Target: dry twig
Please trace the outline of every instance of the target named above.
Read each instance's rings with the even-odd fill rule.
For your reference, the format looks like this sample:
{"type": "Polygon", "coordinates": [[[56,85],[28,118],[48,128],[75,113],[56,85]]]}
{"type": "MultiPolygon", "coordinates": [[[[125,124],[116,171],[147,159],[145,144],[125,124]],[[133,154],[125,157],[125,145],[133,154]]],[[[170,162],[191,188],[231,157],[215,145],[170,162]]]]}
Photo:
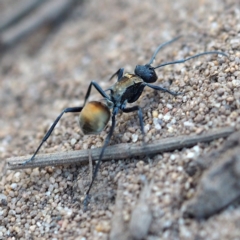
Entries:
{"type": "Polygon", "coordinates": [[[89,179],[92,179],[93,175],[93,168],[92,159],[91,150],[89,150],[89,169],[90,173],[89,174],[89,179]]]}
{"type": "Polygon", "coordinates": [[[44,2],[43,0],[24,0],[20,1],[16,1],[18,2],[8,10],[1,15],[0,18],[0,31],[2,31],[10,27],[15,24],[20,20],[31,12],[44,2]]]}
{"type": "MultiPolygon", "coordinates": [[[[200,135],[196,135],[182,136],[167,138],[159,140],[145,146],[134,144],[121,144],[110,146],[106,148],[105,153],[102,159],[105,161],[129,158],[139,156],[145,155],[147,150],[148,155],[152,155],[164,152],[172,151],[177,149],[181,149],[187,147],[191,147],[201,142],[210,142],[216,139],[226,137],[235,131],[233,127],[226,127],[207,132],[200,135]]],[[[89,150],[81,150],[77,151],[73,151],[49,154],[40,154],[35,157],[34,161],[28,163],[24,165],[21,164],[32,156],[15,157],[7,159],[8,169],[12,170],[17,169],[41,167],[52,165],[53,166],[57,165],[70,164],[76,163],[85,164],[89,162],[89,150]]],[[[97,161],[100,154],[101,148],[91,149],[91,155],[93,161],[97,161]]]]}
{"type": "MultiPolygon", "coordinates": [[[[207,156],[201,157],[202,161],[208,162],[210,166],[208,170],[206,170],[200,179],[195,196],[187,202],[184,206],[185,210],[184,215],[197,218],[205,218],[209,217],[223,209],[227,207],[227,206],[240,198],[240,148],[240,132],[236,132],[227,139],[222,147],[214,151],[207,156]]],[[[195,162],[200,162],[200,159],[195,162]]]]}
{"type": "Polygon", "coordinates": [[[42,4],[32,13],[27,15],[27,17],[16,23],[15,18],[23,17],[23,14],[30,13],[28,12],[37,6],[34,5],[38,4],[39,5],[38,1],[30,5],[29,3],[22,7],[23,8],[19,13],[16,9],[16,16],[11,19],[11,18],[4,24],[0,27],[6,30],[1,33],[0,38],[0,48],[5,49],[11,46],[32,32],[46,25],[50,25],[55,23],[69,11],[75,2],[77,0],[52,0],[50,1],[46,1],[46,3],[42,4]],[[14,23],[14,20],[16,24],[9,26],[14,23]]]}
{"type": "Polygon", "coordinates": [[[114,240],[116,239],[121,240],[125,240],[130,239],[130,237],[129,232],[127,228],[127,224],[124,220],[123,211],[124,204],[123,199],[123,189],[122,182],[121,179],[118,183],[118,187],[115,205],[114,210],[114,214],[111,220],[111,231],[109,237],[110,240],[114,240]]]}
{"type": "Polygon", "coordinates": [[[151,222],[152,222],[152,215],[148,201],[150,197],[152,185],[153,185],[153,181],[151,181],[149,185],[146,180],[143,188],[141,192],[137,203],[134,209],[133,208],[131,219],[129,224],[129,228],[130,234],[134,240],[136,240],[145,239],[149,230],[151,222]]]}

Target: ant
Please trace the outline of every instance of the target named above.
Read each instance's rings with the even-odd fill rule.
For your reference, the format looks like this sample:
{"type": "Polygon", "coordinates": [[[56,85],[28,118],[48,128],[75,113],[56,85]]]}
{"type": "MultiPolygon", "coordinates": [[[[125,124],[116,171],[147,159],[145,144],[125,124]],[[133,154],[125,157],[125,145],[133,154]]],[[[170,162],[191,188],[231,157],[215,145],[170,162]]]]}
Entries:
{"type": "Polygon", "coordinates": [[[98,134],[107,126],[111,116],[112,122],[111,127],[105,140],[97,163],[95,167],[93,176],[84,200],[84,206],[87,207],[90,198],[89,193],[95,179],[106,148],[108,145],[113,134],[116,122],[116,116],[120,109],[123,113],[127,113],[137,111],[144,143],[144,126],[142,110],[139,106],[126,107],[127,103],[135,103],[141,95],[146,86],[155,90],[166,92],[174,96],[182,94],[181,92],[174,92],[162,87],[151,84],[157,81],[158,77],[155,71],[155,69],[168,65],[180,63],[183,63],[191,59],[208,54],[218,54],[226,56],[228,55],[226,53],[215,51],[204,52],[184,59],[163,63],[155,67],[151,66],[158,52],[164,47],[174,42],[180,38],[180,36],[158,46],[148,64],[142,65],[137,65],[135,68],[134,74],[128,73],[124,73],[124,68],[121,68],[111,76],[110,80],[117,76],[117,82],[112,86],[106,90],[103,90],[97,82],[91,81],[86,94],[83,106],[81,107],[73,107],[64,109],[54,122],[42,140],[40,144],[31,158],[23,163],[24,165],[33,160],[41,147],[51,134],[59,120],[60,120],[64,113],[73,113],[80,112],[79,121],[80,127],[83,133],[87,135],[90,134],[98,134]],[[87,102],[91,92],[92,86],[102,95],[103,99],[102,101],[93,101],[87,102]],[[110,90],[109,94],[105,93],[110,90]]]}

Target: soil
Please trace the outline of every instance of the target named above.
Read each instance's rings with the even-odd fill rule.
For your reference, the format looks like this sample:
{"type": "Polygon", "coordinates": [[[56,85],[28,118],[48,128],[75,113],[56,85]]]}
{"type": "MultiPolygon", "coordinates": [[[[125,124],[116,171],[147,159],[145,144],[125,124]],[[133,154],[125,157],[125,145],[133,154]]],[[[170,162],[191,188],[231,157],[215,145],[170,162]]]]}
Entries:
{"type": "MultiPolygon", "coordinates": [[[[153,66],[165,62],[184,58],[206,51],[221,51],[227,53],[229,57],[214,54],[199,57],[183,64],[171,65],[157,69],[158,80],[155,84],[185,94],[175,97],[169,94],[146,88],[137,102],[128,106],[138,105],[142,108],[147,142],[163,138],[204,132],[216,128],[232,126],[239,130],[240,122],[240,7],[239,1],[212,1],[208,0],[194,1],[163,1],[159,0],[141,1],[125,1],[95,0],[80,2],[62,23],[45,38],[38,39],[39,34],[26,38],[0,55],[0,103],[1,107],[0,132],[1,181],[0,186],[0,239],[151,239],[240,239],[240,208],[237,202],[206,219],[185,218],[182,205],[194,196],[198,183],[186,172],[186,166],[197,158],[222,146],[226,139],[216,140],[208,144],[199,144],[193,147],[148,157],[111,161],[102,163],[96,180],[91,191],[91,199],[87,211],[83,206],[84,195],[90,183],[89,166],[77,165],[28,169],[15,171],[5,170],[5,160],[10,157],[33,154],[48,129],[62,110],[67,107],[82,106],[89,83],[94,79],[105,90],[117,80],[107,81],[119,68],[124,68],[126,72],[133,73],[136,65],[148,63],[158,45],[181,35],[179,40],[164,48],[157,56],[153,66]],[[142,216],[145,222],[139,220],[139,225],[137,216],[142,216]]],[[[40,150],[41,153],[63,152],[101,147],[109,131],[110,125],[98,135],[82,135],[78,125],[78,114],[68,114],[64,115],[50,137],[40,150]]],[[[143,142],[137,113],[118,113],[116,127],[110,144],[143,142]]],[[[93,89],[89,100],[100,100],[101,96],[93,89]]],[[[10,6],[13,1],[2,1],[2,10],[10,6]]]]}

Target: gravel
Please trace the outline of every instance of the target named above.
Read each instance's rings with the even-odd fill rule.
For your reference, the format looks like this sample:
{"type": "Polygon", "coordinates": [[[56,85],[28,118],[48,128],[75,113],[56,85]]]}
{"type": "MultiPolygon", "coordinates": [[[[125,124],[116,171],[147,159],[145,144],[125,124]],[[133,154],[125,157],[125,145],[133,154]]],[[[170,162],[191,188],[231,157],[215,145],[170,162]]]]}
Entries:
{"type": "MultiPolygon", "coordinates": [[[[186,0],[169,2],[159,1],[115,1],[105,0],[85,2],[76,7],[69,17],[51,37],[38,49],[32,48],[28,39],[6,53],[0,60],[0,101],[1,107],[0,156],[2,162],[9,157],[32,154],[55,118],[66,107],[81,106],[88,86],[91,80],[96,80],[105,90],[116,80],[108,81],[109,77],[121,67],[132,73],[136,64],[146,64],[158,45],[181,34],[183,37],[157,55],[154,66],[163,62],[181,58],[205,51],[215,50],[227,52],[229,58],[221,56],[206,56],[178,65],[165,67],[157,71],[159,78],[157,84],[185,94],[176,97],[146,88],[137,103],[143,110],[147,142],[167,137],[196,133],[219,127],[232,126],[240,127],[240,64],[239,33],[240,7],[237,1],[207,1],[190,2],[186,0]]],[[[128,159],[103,163],[91,192],[92,197],[88,210],[84,211],[83,204],[84,194],[90,183],[88,166],[68,166],[21,170],[16,172],[2,170],[0,188],[0,239],[108,239],[111,231],[117,193],[121,187],[122,212],[124,223],[128,225],[133,211],[143,188],[142,179],[153,181],[148,202],[153,217],[145,239],[240,239],[239,225],[240,213],[239,205],[235,204],[206,220],[200,221],[184,218],[181,209],[183,203],[191,198],[196,190],[196,185],[185,170],[185,166],[199,156],[214,149],[223,143],[223,138],[208,144],[200,144],[192,148],[154,156],[150,158],[128,159]]],[[[89,136],[82,136],[77,123],[78,118],[77,114],[66,114],[59,123],[49,139],[41,149],[41,153],[48,153],[101,147],[111,124],[99,135],[89,136]]],[[[111,144],[141,142],[142,138],[137,113],[124,114],[117,115],[117,124],[111,144]]],[[[94,90],[89,99],[102,99],[94,90]]]]}

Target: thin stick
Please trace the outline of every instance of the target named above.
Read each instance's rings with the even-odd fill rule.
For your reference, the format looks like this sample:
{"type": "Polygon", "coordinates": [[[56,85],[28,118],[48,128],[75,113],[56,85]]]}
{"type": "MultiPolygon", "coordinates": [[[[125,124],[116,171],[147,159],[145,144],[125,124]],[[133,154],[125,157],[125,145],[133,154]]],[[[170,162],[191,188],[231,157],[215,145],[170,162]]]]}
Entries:
{"type": "Polygon", "coordinates": [[[127,225],[127,223],[124,219],[123,213],[124,203],[123,198],[124,200],[123,185],[121,178],[118,182],[118,187],[116,199],[114,208],[114,212],[113,216],[111,220],[111,229],[109,237],[110,240],[116,240],[114,239],[123,240],[131,239],[129,233],[127,225]]]}
{"type": "MultiPolygon", "coordinates": [[[[222,128],[216,129],[200,135],[189,135],[167,138],[159,140],[145,146],[134,144],[121,144],[110,146],[106,148],[105,153],[102,160],[107,161],[115,159],[122,159],[145,155],[147,150],[148,155],[152,155],[164,152],[168,152],[187,147],[191,147],[201,142],[210,142],[217,139],[227,137],[236,130],[232,127],[222,128]]],[[[33,168],[38,167],[53,166],[67,164],[87,164],[89,161],[89,150],[81,150],[77,151],[64,152],[58,153],[37,155],[34,160],[24,165],[21,164],[32,156],[15,157],[7,159],[8,169],[15,170],[13,169],[33,168]]],[[[101,148],[96,148],[91,150],[91,156],[93,161],[97,161],[101,152],[101,148]]]]}
{"type": "Polygon", "coordinates": [[[0,19],[0,31],[2,31],[14,24],[16,23],[28,14],[35,9],[41,4],[45,1],[42,0],[26,0],[22,1],[18,1],[18,3],[13,5],[11,9],[6,11],[7,12],[3,13],[0,19]]]}
{"type": "Polygon", "coordinates": [[[93,176],[93,169],[92,158],[92,154],[90,148],[88,152],[89,154],[89,169],[90,171],[89,175],[90,181],[92,180],[93,176]]]}
{"type": "Polygon", "coordinates": [[[7,29],[1,34],[0,39],[0,47],[4,48],[12,46],[13,44],[17,42],[25,36],[37,29],[38,29],[45,25],[50,25],[56,23],[60,18],[61,17],[69,11],[71,7],[72,7],[76,0],[53,0],[51,1],[47,1],[43,4],[38,7],[34,13],[24,19],[13,26],[7,29]]]}

